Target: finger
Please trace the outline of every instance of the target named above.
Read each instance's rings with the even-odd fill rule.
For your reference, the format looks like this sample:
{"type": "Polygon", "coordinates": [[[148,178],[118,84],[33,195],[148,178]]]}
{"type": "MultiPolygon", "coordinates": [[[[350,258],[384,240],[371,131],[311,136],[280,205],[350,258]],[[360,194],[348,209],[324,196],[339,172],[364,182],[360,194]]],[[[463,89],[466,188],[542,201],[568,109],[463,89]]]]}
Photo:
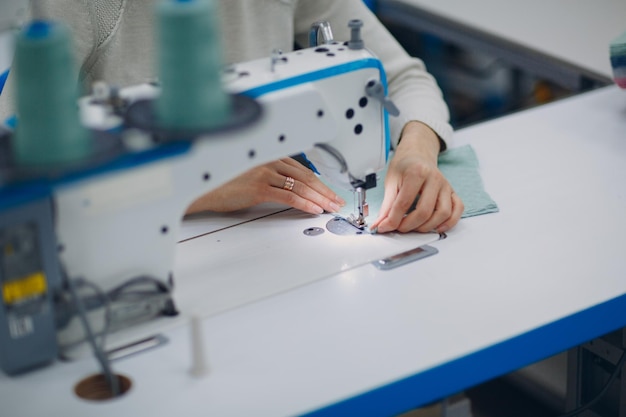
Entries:
{"type": "MultiPolygon", "coordinates": [[[[369,227],[373,230],[379,230],[381,225],[387,218],[389,212],[391,208],[392,204],[395,199],[397,195],[397,188],[394,186],[386,186],[384,191],[384,195],[378,217],[369,227]]],[[[383,233],[389,230],[382,228],[384,229],[379,232],[383,233]]]]}
{"type": "Polygon", "coordinates": [[[439,187],[435,182],[425,181],[420,193],[415,209],[401,219],[401,224],[398,225],[397,230],[404,233],[415,230],[422,231],[420,226],[427,222],[432,216],[436,206],[439,193],[439,187]]]}
{"type": "MultiPolygon", "coordinates": [[[[324,208],[312,201],[302,197],[298,193],[281,188],[269,186],[264,194],[265,200],[284,204],[311,214],[320,214],[324,212],[324,208]]],[[[294,190],[298,183],[294,184],[294,190]]]]}
{"type": "MultiPolygon", "coordinates": [[[[336,212],[340,210],[341,206],[345,205],[345,201],[324,184],[313,172],[296,161],[282,161],[278,169],[281,174],[294,179],[294,184],[291,191],[329,212],[336,212]]],[[[284,181],[281,188],[285,188],[286,183],[284,181]]]]}
{"type": "Polygon", "coordinates": [[[285,164],[281,167],[284,171],[285,175],[291,176],[295,179],[305,184],[317,193],[323,196],[327,199],[333,201],[341,206],[345,205],[346,202],[324,183],[320,179],[314,172],[297,161],[291,158],[281,159],[281,162],[285,164]]]}
{"type": "MultiPolygon", "coordinates": [[[[405,229],[409,229],[410,225],[415,224],[414,228],[425,221],[425,219],[419,221],[421,211],[415,212],[419,209],[417,208],[408,215],[412,217],[407,221],[407,213],[413,204],[417,195],[420,193],[420,189],[424,183],[423,179],[413,182],[407,181],[403,183],[401,188],[392,204],[386,219],[379,224],[378,231],[382,233],[394,230],[403,231],[400,228],[403,224],[405,229]]],[[[418,208],[423,196],[421,194],[418,203],[418,208]]],[[[426,206],[424,202],[421,205],[426,206]]]]}
{"type": "MultiPolygon", "coordinates": [[[[335,212],[341,209],[335,201],[331,200],[320,194],[303,182],[298,179],[303,177],[299,167],[289,167],[289,164],[280,162],[276,168],[282,173],[272,170],[268,173],[270,186],[268,191],[264,193],[264,198],[268,201],[273,201],[285,204],[312,214],[320,214],[325,210],[331,212],[335,212]],[[288,174],[296,176],[295,178],[288,174]]],[[[319,181],[316,177],[314,181],[319,181]]]]}
{"type": "Polygon", "coordinates": [[[393,204],[397,197],[399,190],[401,187],[400,183],[401,183],[399,176],[392,171],[389,170],[385,179],[384,186],[384,195],[378,217],[370,226],[371,229],[383,233],[394,229],[388,226],[389,221],[387,220],[393,204]]]}
{"type": "Polygon", "coordinates": [[[452,212],[449,218],[444,222],[438,226],[436,230],[438,233],[442,233],[446,232],[451,229],[457,224],[461,217],[463,213],[464,209],[464,204],[461,199],[457,194],[453,192],[451,201],[452,203],[452,212]]]}
{"type": "Polygon", "coordinates": [[[437,229],[442,224],[449,219],[452,213],[453,205],[453,201],[452,192],[446,189],[445,189],[440,192],[436,202],[436,204],[429,219],[420,225],[415,230],[419,232],[429,232],[437,229]]]}
{"type": "Polygon", "coordinates": [[[270,163],[261,175],[266,176],[266,181],[273,187],[283,189],[291,190],[288,184],[290,178],[296,181],[304,182],[303,178],[306,176],[306,172],[303,172],[304,167],[300,168],[296,166],[293,166],[285,160],[281,160],[270,163]]]}
{"type": "Polygon", "coordinates": [[[268,170],[261,175],[266,176],[266,182],[273,188],[284,189],[288,189],[289,185],[288,186],[289,178],[292,178],[295,182],[295,178],[289,173],[285,173],[285,170],[278,171],[272,170],[268,170]]]}

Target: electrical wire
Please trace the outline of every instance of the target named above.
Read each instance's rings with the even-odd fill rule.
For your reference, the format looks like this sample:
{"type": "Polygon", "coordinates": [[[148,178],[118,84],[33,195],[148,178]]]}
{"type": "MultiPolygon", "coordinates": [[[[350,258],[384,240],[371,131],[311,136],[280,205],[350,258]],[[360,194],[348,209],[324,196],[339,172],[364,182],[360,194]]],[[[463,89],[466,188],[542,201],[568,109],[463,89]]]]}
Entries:
{"type": "MultiPolygon", "coordinates": [[[[121,284],[117,287],[109,291],[108,295],[109,299],[114,300],[118,297],[124,293],[128,294],[127,289],[133,286],[145,284],[153,284],[158,290],[158,292],[165,293],[170,293],[171,291],[168,285],[157,279],[152,277],[146,276],[140,276],[128,280],[121,284]]],[[[146,292],[134,291],[137,293],[142,295],[146,294],[146,292]]],[[[155,294],[151,290],[150,293],[155,294]]]]}
{"type": "MultiPolygon", "coordinates": [[[[100,344],[104,350],[104,339],[110,331],[113,324],[113,305],[117,302],[123,302],[130,303],[134,302],[141,303],[145,302],[148,298],[160,295],[171,297],[172,285],[150,276],[139,276],[126,281],[105,293],[102,289],[93,282],[80,278],[73,281],[76,289],[79,290],[83,287],[89,287],[96,295],[81,296],[83,307],[87,313],[100,308],[104,308],[104,324],[101,330],[94,331],[94,335],[101,338],[100,344]]],[[[79,314],[71,297],[64,299],[60,298],[57,302],[58,315],[57,320],[57,327],[62,328],[67,327],[71,320],[79,314]]],[[[172,300],[168,297],[160,312],[163,316],[176,316],[178,312],[172,300]]],[[[70,343],[67,347],[84,342],[86,338],[70,343]]]]}
{"type": "MultiPolygon", "coordinates": [[[[84,279],[78,279],[74,281],[76,286],[77,283],[79,287],[83,286],[91,288],[101,300],[105,310],[104,315],[104,324],[102,329],[99,335],[100,339],[99,346],[104,351],[105,347],[106,337],[108,333],[110,325],[111,310],[110,301],[109,297],[96,284],[84,279]]],[[[83,308],[85,305],[83,302],[83,308]]]]}
{"type": "Polygon", "coordinates": [[[119,395],[119,382],[117,377],[112,372],[109,361],[103,351],[102,347],[98,345],[95,337],[88,320],[86,311],[82,301],[77,292],[74,280],[68,278],[66,280],[72,297],[79,314],[80,319],[87,335],[87,338],[92,348],[94,355],[99,363],[106,381],[111,391],[112,396],[115,397],[119,395]]]}
{"type": "MultiPolygon", "coordinates": [[[[105,344],[106,339],[113,327],[113,306],[115,302],[134,303],[145,303],[149,298],[160,295],[168,297],[160,307],[159,313],[164,316],[175,316],[179,313],[171,297],[173,285],[149,276],[138,276],[124,282],[105,293],[102,289],[93,282],[80,278],[73,280],[74,288],[80,300],[87,319],[90,320],[89,314],[95,309],[104,308],[104,325],[97,331],[93,328],[94,324],[90,321],[93,338],[97,341],[102,354],[109,358],[105,344]],[[80,288],[88,287],[96,294],[79,296],[80,288]]],[[[67,327],[72,319],[76,317],[82,320],[78,306],[66,287],[66,292],[70,297],[58,303],[57,308],[59,313],[57,323],[59,329],[67,327]]],[[[84,342],[89,342],[89,334],[84,330],[84,337],[67,343],[62,347],[65,352],[84,342]]],[[[139,320],[145,320],[145,317],[126,318],[127,324],[139,320]]],[[[59,359],[63,360],[68,359],[62,351],[59,355],[59,359]]],[[[115,321],[118,328],[120,323],[119,316],[115,321]]],[[[144,309],[144,314],[148,311],[144,309]]]]}
{"type": "Polygon", "coordinates": [[[556,417],[574,417],[590,408],[602,398],[606,393],[612,384],[619,375],[626,360],[626,349],[622,354],[619,360],[615,366],[614,370],[604,386],[600,391],[595,397],[585,404],[579,407],[564,414],[560,415],[556,417]]]}

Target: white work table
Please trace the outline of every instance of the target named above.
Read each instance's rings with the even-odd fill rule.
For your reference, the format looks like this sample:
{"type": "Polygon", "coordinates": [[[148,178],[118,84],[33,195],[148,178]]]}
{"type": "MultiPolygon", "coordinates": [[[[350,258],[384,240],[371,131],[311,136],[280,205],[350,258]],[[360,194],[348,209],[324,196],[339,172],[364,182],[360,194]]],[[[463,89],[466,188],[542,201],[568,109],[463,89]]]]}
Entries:
{"type": "MultiPolygon", "coordinates": [[[[78,399],[72,390],[75,383],[98,369],[92,357],[52,366],[14,378],[0,375],[0,399],[3,417],[32,417],[44,415],[83,416],[290,416],[310,413],[322,416],[390,416],[459,391],[544,358],[626,325],[626,92],[611,86],[457,131],[457,145],[471,144],[477,152],[486,189],[498,204],[501,212],[463,219],[446,239],[434,243],[439,254],[390,271],[380,271],[368,264],[330,275],[308,284],[210,315],[202,321],[211,372],[201,379],[190,376],[189,326],[183,322],[162,331],[170,342],[158,348],[114,363],[114,371],[132,378],[132,389],[119,399],[98,404],[78,399]]],[[[225,230],[244,229],[263,246],[263,232],[253,221],[225,230]]],[[[254,265],[260,277],[272,275],[272,263],[254,265]]],[[[208,267],[215,261],[208,252],[197,263],[199,276],[203,261],[208,267]]],[[[313,269],[325,259],[313,259],[301,269],[313,269]]],[[[191,240],[220,238],[219,232],[191,240]]],[[[184,256],[186,241],[178,247],[184,256]]]]}
{"type": "Polygon", "coordinates": [[[415,30],[429,32],[463,47],[482,51],[531,71],[537,75],[547,78],[577,90],[585,87],[586,80],[605,81],[612,78],[609,49],[610,43],[626,30],[626,3],[622,0],[610,0],[588,1],[583,0],[517,1],[483,0],[379,0],[377,4],[379,17],[388,22],[395,22],[415,30]]]}

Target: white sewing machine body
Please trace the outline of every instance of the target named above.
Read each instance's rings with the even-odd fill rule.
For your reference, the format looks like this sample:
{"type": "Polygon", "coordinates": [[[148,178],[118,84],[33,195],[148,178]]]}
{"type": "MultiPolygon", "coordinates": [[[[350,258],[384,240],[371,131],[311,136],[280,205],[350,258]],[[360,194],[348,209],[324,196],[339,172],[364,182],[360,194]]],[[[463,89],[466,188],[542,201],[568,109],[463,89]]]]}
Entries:
{"type": "MultiPolygon", "coordinates": [[[[58,215],[57,232],[60,245],[64,248],[61,258],[70,277],[84,277],[106,288],[117,285],[131,277],[146,275],[166,281],[170,275],[177,238],[177,229],[186,209],[195,199],[254,166],[285,156],[305,151],[324,176],[347,189],[351,187],[347,173],[332,165],[333,159],[324,159],[324,151],[309,152],[317,143],[327,143],[338,151],[346,159],[351,176],[362,179],[383,169],[386,162],[389,145],[385,116],[381,103],[367,96],[365,86],[371,80],[379,80],[384,76],[379,61],[365,50],[352,51],[340,44],[323,46],[333,52],[331,57],[312,48],[283,55],[284,59],[271,72],[269,59],[256,60],[229,68],[228,73],[235,71],[236,79],[226,82],[227,90],[255,98],[262,104],[260,119],[249,125],[192,139],[187,150],[180,150],[188,144],[173,144],[172,155],[124,169],[113,170],[76,182],[58,185],[54,193],[58,215]],[[364,98],[368,103],[362,107],[358,104],[364,98]],[[354,114],[351,118],[345,115],[350,109],[354,114]]],[[[131,99],[134,91],[142,99],[158,89],[144,86],[136,89],[130,88],[121,94],[131,99]]]]}
{"type": "MultiPolygon", "coordinates": [[[[123,150],[108,160],[62,175],[43,179],[53,210],[53,242],[57,245],[49,250],[59,260],[43,262],[53,269],[58,261],[67,279],[81,278],[95,284],[105,292],[138,277],[148,277],[169,286],[175,279],[172,272],[180,222],[188,206],[198,197],[257,165],[304,151],[323,175],[344,188],[354,189],[371,180],[385,166],[389,148],[387,118],[382,99],[368,95],[365,88],[373,83],[387,87],[382,64],[366,49],[350,49],[344,44],[334,43],[235,65],[227,69],[224,75],[225,89],[234,95],[248,97],[248,101],[260,104],[260,112],[242,125],[232,124],[224,129],[218,128],[195,136],[168,140],[156,140],[152,132],[121,124],[110,136],[123,144],[123,150]]],[[[0,206],[0,226],[14,222],[15,214],[21,207],[42,199],[42,195],[29,190],[31,183],[26,182],[22,191],[20,181],[0,186],[4,201],[0,206]]],[[[81,100],[82,121],[95,132],[110,128],[110,108],[91,97],[81,100]]],[[[7,302],[5,314],[9,322],[0,338],[23,339],[37,332],[37,319],[29,320],[23,311],[15,313],[7,302]]],[[[129,103],[158,97],[158,88],[147,84],[126,88],[119,93],[129,103]]],[[[51,294],[60,287],[61,278],[30,293],[29,297],[42,297],[41,309],[54,310],[51,294]]],[[[59,333],[58,344],[75,343],[77,335],[71,332],[67,337],[59,333]]],[[[3,368],[10,373],[24,371],[19,365],[10,365],[11,359],[6,359],[3,368]]],[[[52,356],[57,349],[52,349],[47,356],[52,356]]],[[[47,271],[42,266],[44,281],[47,271]]]]}

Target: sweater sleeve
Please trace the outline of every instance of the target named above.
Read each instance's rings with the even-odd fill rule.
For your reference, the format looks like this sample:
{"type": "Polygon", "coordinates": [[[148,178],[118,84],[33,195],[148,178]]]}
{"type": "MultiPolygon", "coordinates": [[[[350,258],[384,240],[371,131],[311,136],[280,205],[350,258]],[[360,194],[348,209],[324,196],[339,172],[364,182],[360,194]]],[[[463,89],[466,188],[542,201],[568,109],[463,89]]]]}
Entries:
{"type": "Polygon", "coordinates": [[[362,36],[366,47],[381,60],[387,76],[389,96],[400,110],[400,117],[389,117],[392,147],[396,146],[406,122],[419,121],[427,125],[449,146],[451,142],[453,130],[449,122],[449,111],[434,77],[428,72],[422,60],[410,56],[361,0],[298,0],[295,14],[295,23],[296,41],[302,45],[308,45],[308,33],[311,23],[320,20],[328,21],[331,25],[335,39],[342,41],[350,38],[350,30],[347,25],[350,19],[359,19],[363,21],[362,36]]]}

